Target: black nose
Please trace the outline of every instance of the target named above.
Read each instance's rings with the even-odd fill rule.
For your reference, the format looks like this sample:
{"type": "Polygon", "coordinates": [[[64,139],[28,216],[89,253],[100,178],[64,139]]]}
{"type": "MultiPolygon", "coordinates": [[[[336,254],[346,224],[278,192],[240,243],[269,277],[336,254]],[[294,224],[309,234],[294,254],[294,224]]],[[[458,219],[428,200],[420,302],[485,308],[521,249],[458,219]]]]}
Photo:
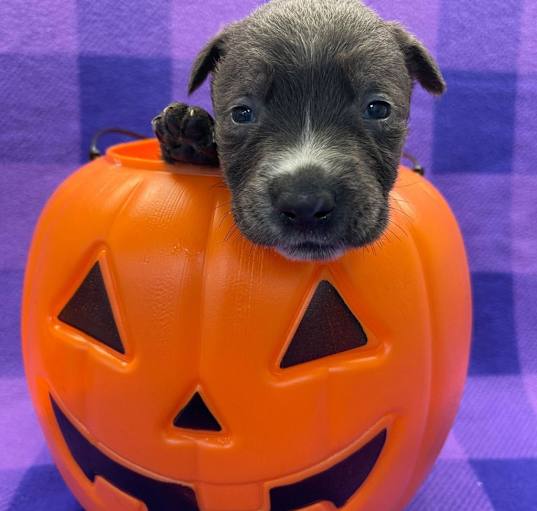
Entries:
{"type": "Polygon", "coordinates": [[[330,191],[324,190],[315,190],[317,191],[303,192],[282,191],[275,199],[274,206],[279,213],[285,218],[293,223],[308,224],[316,224],[329,218],[333,212],[335,207],[335,200],[334,196],[330,191]]]}

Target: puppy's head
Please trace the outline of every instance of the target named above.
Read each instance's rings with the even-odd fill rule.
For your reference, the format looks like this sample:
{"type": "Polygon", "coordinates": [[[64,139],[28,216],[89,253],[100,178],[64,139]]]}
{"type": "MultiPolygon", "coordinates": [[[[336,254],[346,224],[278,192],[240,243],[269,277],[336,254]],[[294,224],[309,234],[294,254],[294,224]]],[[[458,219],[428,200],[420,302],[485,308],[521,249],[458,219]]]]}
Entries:
{"type": "Polygon", "coordinates": [[[415,80],[433,94],[441,94],[446,87],[438,67],[423,45],[396,23],[385,22],[357,0],[273,0],[245,19],[229,26],[203,49],[194,64],[189,89],[193,91],[212,73],[211,91],[216,122],[216,141],[224,174],[232,193],[232,210],[239,229],[255,243],[274,247],[288,257],[299,259],[331,259],[349,248],[368,244],[380,236],[387,225],[389,215],[388,196],[394,182],[405,137],[412,86],[415,80]]]}

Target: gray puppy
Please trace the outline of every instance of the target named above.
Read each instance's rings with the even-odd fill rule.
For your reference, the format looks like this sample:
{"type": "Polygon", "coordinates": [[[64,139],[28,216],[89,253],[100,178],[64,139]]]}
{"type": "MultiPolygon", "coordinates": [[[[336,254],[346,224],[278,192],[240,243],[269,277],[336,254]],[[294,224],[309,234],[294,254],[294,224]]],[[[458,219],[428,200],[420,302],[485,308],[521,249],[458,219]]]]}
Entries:
{"type": "Polygon", "coordinates": [[[220,165],[232,194],[232,209],[236,224],[245,236],[255,243],[273,247],[287,257],[297,259],[333,259],[347,249],[372,243],[384,232],[389,218],[388,198],[395,181],[406,133],[412,87],[415,79],[432,94],[441,94],[446,86],[437,64],[421,43],[397,23],[384,21],[373,11],[357,0],[274,0],[260,7],[244,20],[229,25],[205,46],[194,62],[189,87],[191,93],[212,73],[211,89],[215,121],[204,110],[179,103],[172,104],[153,120],[153,127],[160,141],[163,156],[168,162],[185,161],[220,165]]]}

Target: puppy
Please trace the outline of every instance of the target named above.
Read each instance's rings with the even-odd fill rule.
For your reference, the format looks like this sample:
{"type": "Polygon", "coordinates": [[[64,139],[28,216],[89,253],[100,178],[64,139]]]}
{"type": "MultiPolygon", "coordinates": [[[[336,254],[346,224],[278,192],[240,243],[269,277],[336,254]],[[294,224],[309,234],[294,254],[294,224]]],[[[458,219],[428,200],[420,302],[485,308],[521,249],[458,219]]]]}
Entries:
{"type": "Polygon", "coordinates": [[[430,93],[440,95],[445,89],[445,82],[435,61],[422,44],[397,23],[384,21],[372,10],[356,0],[273,0],[257,9],[245,19],[227,26],[204,47],[194,62],[189,85],[190,94],[211,74],[211,91],[215,120],[204,110],[178,103],[172,104],[153,120],[153,128],[160,141],[163,158],[168,162],[189,161],[220,166],[232,195],[232,210],[236,224],[245,236],[257,244],[273,247],[287,258],[324,260],[336,258],[345,250],[370,244],[384,232],[389,218],[388,198],[395,181],[406,133],[413,82],[417,81],[430,93]]]}

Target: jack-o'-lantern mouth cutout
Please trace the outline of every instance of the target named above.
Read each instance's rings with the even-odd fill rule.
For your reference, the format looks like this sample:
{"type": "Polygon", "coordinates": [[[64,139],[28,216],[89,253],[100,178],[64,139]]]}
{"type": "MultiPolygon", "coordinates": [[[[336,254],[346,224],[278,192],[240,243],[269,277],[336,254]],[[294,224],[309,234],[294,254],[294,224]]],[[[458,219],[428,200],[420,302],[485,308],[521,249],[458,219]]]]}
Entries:
{"type": "MultiPolygon", "coordinates": [[[[50,400],[56,421],[71,455],[86,477],[94,483],[96,476],[100,476],[119,489],[144,503],[148,511],[164,509],[177,509],[183,511],[199,511],[195,491],[190,487],[182,484],[162,481],[140,474],[114,461],[89,442],[63,412],[51,395],[50,400]]],[[[270,511],[286,511],[297,510],[319,502],[330,502],[338,508],[342,507],[360,488],[376,464],[386,441],[387,431],[384,429],[363,446],[329,468],[314,475],[290,484],[270,488],[270,511]]]]}

